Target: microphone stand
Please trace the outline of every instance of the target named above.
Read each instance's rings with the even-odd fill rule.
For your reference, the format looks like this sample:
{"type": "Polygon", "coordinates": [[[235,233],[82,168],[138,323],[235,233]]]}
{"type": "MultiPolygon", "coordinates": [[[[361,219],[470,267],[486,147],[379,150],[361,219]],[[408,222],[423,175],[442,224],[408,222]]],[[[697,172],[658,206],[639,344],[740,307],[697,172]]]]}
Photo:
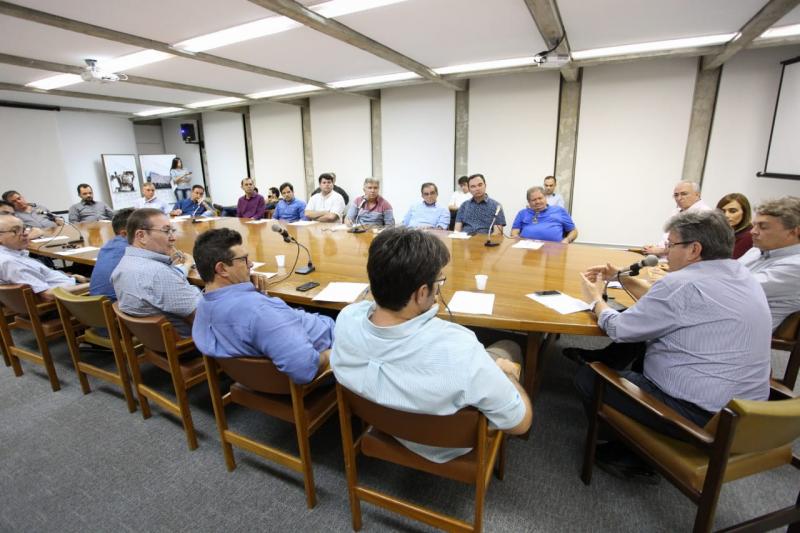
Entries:
{"type": "MultiPolygon", "coordinates": [[[[85,239],[80,229],[67,219],[63,221],[78,232],[78,238],[71,240],[66,243],[62,244],[51,244],[45,245],[45,248],[53,247],[72,248],[77,248],[76,244],[85,244],[85,239]]],[[[43,211],[42,213],[51,221],[55,222],[57,217],[49,211],[43,211]]]]}
{"type": "Polygon", "coordinates": [[[484,246],[489,247],[494,247],[499,246],[500,242],[492,242],[492,233],[497,217],[499,213],[500,209],[499,208],[494,216],[489,228],[487,235],[487,240],[484,244],[484,246]]]}
{"type": "Polygon", "coordinates": [[[358,221],[361,211],[367,203],[367,199],[365,197],[358,209],[356,217],[352,228],[347,232],[354,233],[363,233],[367,230],[362,226],[358,225],[358,221]]]}
{"type": "Polygon", "coordinates": [[[315,267],[312,262],[311,257],[310,251],[304,245],[300,243],[284,229],[282,232],[280,232],[283,238],[284,242],[289,243],[293,243],[305,251],[309,259],[307,266],[298,268],[294,271],[297,273],[302,275],[306,275],[311,273],[315,271],[315,267]]]}

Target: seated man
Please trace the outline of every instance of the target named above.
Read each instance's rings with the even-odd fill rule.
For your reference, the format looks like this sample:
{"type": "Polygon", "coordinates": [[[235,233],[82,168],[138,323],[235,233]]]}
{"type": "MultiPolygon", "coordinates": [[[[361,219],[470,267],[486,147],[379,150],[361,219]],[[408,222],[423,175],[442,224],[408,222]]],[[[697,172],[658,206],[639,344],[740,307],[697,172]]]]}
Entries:
{"type": "Polygon", "coordinates": [[[472,195],[469,191],[469,180],[468,176],[460,176],[457,182],[458,186],[457,191],[454,191],[449,206],[450,211],[456,211],[460,208],[461,204],[470,199],[472,195]]]}
{"type": "Polygon", "coordinates": [[[573,242],[577,237],[578,233],[574,223],[568,212],[563,208],[556,205],[548,205],[544,192],[542,187],[535,186],[528,189],[527,196],[529,207],[522,210],[517,214],[512,225],[512,237],[567,243],[573,242]]]}
{"type": "Polygon", "coordinates": [[[395,222],[393,215],[393,210],[391,204],[379,194],[380,188],[380,180],[372,177],[367,177],[364,182],[363,189],[364,195],[356,198],[349,208],[347,214],[345,222],[348,226],[357,225],[386,226],[393,226],[395,222]]]}
{"type": "Polygon", "coordinates": [[[169,208],[167,204],[156,196],[156,192],[155,185],[151,182],[145,182],[142,186],[143,197],[140,198],[136,201],[135,208],[151,208],[158,209],[165,214],[169,214],[169,208]]]}
{"type": "MultiPolygon", "coordinates": [[[[333,190],[341,195],[344,201],[344,205],[348,205],[349,201],[349,195],[342,188],[335,184],[336,182],[336,174],[332,172],[328,172],[320,175],[320,179],[323,175],[330,177],[333,183],[333,190]]],[[[313,191],[311,195],[312,196],[322,191],[321,187],[319,187],[313,191]]]]}
{"type": "Polygon", "coordinates": [[[189,198],[185,198],[175,203],[173,209],[169,214],[173,216],[188,215],[192,217],[199,216],[209,217],[214,216],[215,212],[212,206],[209,205],[208,202],[204,201],[205,191],[204,187],[200,185],[194,185],[191,190],[191,194],[189,198]]]}
{"type": "Polygon", "coordinates": [[[164,314],[175,327],[181,337],[191,336],[191,325],[197,303],[201,295],[200,290],[187,281],[188,265],[184,263],[186,257],[175,249],[175,232],[168,217],[156,209],[145,208],[134,211],[130,216],[126,227],[128,244],[124,255],[110,276],[121,311],[137,317],[164,314]]]}
{"type": "Polygon", "coordinates": [[[557,206],[566,209],[565,203],[563,197],[555,191],[557,182],[555,176],[546,176],[543,181],[543,188],[545,197],[548,205],[551,206],[557,206]]]}
{"type": "Polygon", "coordinates": [[[252,178],[246,177],[241,182],[241,187],[245,194],[238,199],[236,211],[236,216],[242,218],[249,218],[255,220],[259,220],[263,218],[265,213],[266,205],[264,197],[257,192],[254,182],[252,178]]]}
{"type": "Polygon", "coordinates": [[[29,227],[23,226],[23,222],[18,217],[0,214],[0,284],[28,284],[37,295],[44,301],[51,301],[55,298],[52,293],[52,287],[62,287],[70,292],[83,292],[88,286],[86,278],[77,274],[68,275],[60,271],[49,268],[37,260],[30,258],[27,249],[29,242],[29,227]]]}
{"type": "MultiPolygon", "coordinates": [[[[392,228],[377,235],[370,245],[367,269],[374,302],[363,301],[347,306],[338,316],[334,333],[336,339],[331,355],[331,366],[338,382],[360,396],[389,407],[411,412],[444,415],[452,414],[467,406],[474,406],[485,414],[492,426],[512,434],[524,434],[531,425],[531,406],[528,398],[518,381],[518,366],[511,361],[521,353],[518,344],[505,340],[485,348],[471,331],[459,325],[437,318],[438,307],[435,303],[440,286],[445,280],[442,271],[450,260],[448,249],[435,235],[407,228],[392,228]]],[[[467,453],[469,449],[440,448],[399,440],[407,448],[433,462],[444,463],[467,453]]]]}
{"type": "Polygon", "coordinates": [[[341,194],[334,190],[334,181],[330,174],[321,174],[319,177],[319,192],[313,194],[308,203],[305,210],[305,217],[310,220],[315,220],[321,222],[339,222],[344,215],[345,205],[345,201],[341,194]]]}
{"type": "Polygon", "coordinates": [[[469,177],[468,185],[472,197],[462,203],[458,210],[454,228],[456,232],[465,232],[472,235],[479,233],[488,234],[494,219],[494,225],[491,229],[492,234],[500,234],[506,223],[501,205],[486,194],[486,183],[483,174],[474,174],[469,177]]]}
{"type": "Polygon", "coordinates": [[[277,205],[273,217],[278,220],[285,220],[288,222],[295,222],[303,219],[306,206],[305,202],[295,197],[292,183],[286,182],[280,185],[280,191],[282,198],[277,205]]]}
{"type": "Polygon", "coordinates": [[[0,201],[0,215],[10,215],[14,217],[15,213],[14,205],[4,200],[0,201]]]}
{"type": "Polygon", "coordinates": [[[117,300],[111,280],[111,274],[117,266],[122,258],[128,245],[127,234],[127,223],[130,215],[134,212],[134,208],[127,208],[117,211],[112,219],[112,227],[115,237],[104,244],[98,253],[90,281],[89,294],[93,296],[107,296],[112,302],[117,300]]]}
{"type": "Polygon", "coordinates": [[[424,183],[421,187],[422,202],[411,206],[408,211],[403,220],[403,224],[409,227],[424,228],[447,229],[450,221],[450,214],[448,209],[442,206],[437,206],[438,192],[438,187],[433,183],[424,183]]]}
{"type": "Polygon", "coordinates": [[[198,304],[192,331],[193,340],[202,354],[223,358],[250,356],[270,358],[277,368],[297,384],[306,384],[328,365],[329,351],[333,341],[333,322],[331,318],[291,308],[282,300],[259,292],[250,280],[251,263],[240,233],[224,228],[206,231],[196,239],[193,252],[199,273],[205,284],[205,292],[198,304]]]}
{"type": "Polygon", "coordinates": [[[70,223],[89,222],[103,220],[111,220],[114,211],[101,201],[95,201],[93,198],[93,191],[91,186],[85,183],[78,185],[77,190],[80,197],[81,201],[69,207],[68,219],[70,223]]]}
{"type": "Polygon", "coordinates": [[[737,260],[750,270],[765,292],[771,313],[773,330],[778,327],[787,316],[800,309],[800,197],[791,196],[766,202],[757,207],[752,230],[754,247],[737,260]]]}
{"type": "Polygon", "coordinates": [[[15,212],[14,214],[26,225],[35,228],[44,229],[53,228],[64,224],[63,218],[53,215],[47,207],[33,203],[29,203],[17,191],[9,190],[2,195],[3,200],[13,205],[15,212]]]}
{"type": "MultiPolygon", "coordinates": [[[[673,196],[676,206],[673,215],[687,211],[706,211],[714,209],[708,205],[701,199],[699,183],[684,180],[677,183],[674,188],[673,196]]],[[[666,248],[667,235],[664,234],[660,243],[645,245],[643,249],[646,254],[665,255],[667,251],[666,248]]]]}
{"type": "MultiPolygon", "coordinates": [[[[581,276],[585,301],[591,301],[600,326],[615,343],[644,343],[644,372],[620,371],[622,376],[696,424],[702,427],[733,398],[751,400],[766,400],[769,395],[771,326],[767,300],[753,275],[742,264],[730,259],[734,241],[733,232],[724,216],[716,211],[678,213],[666,225],[669,274],[651,286],[637,278],[623,277],[621,282],[639,300],[623,314],[613,310],[601,299],[605,282],[616,278],[620,268],[609,265],[592,267],[581,276]]],[[[678,438],[684,438],[673,427],[611,389],[607,389],[605,400],[609,405],[657,431],[678,438]]],[[[598,464],[616,474],[627,477],[636,476],[643,468],[617,443],[598,447],[598,464]]],[[[589,366],[581,366],[575,378],[576,385],[587,410],[593,398],[594,374],[589,366]]]]}

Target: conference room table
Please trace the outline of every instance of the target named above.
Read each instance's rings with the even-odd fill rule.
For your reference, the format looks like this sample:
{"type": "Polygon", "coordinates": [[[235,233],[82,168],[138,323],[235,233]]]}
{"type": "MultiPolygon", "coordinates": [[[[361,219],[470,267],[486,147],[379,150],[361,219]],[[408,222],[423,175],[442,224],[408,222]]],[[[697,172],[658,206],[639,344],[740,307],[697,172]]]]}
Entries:
{"type": "MultiPolygon", "coordinates": [[[[533,399],[539,388],[543,367],[540,356],[546,343],[559,333],[595,336],[604,336],[593,314],[586,311],[567,314],[561,314],[525,296],[537,291],[555,290],[581,299],[580,273],[590,265],[609,263],[628,266],[642,257],[629,251],[588,245],[546,242],[538,250],[513,248],[516,239],[495,235],[492,239],[498,246],[486,247],[487,235],[476,235],[468,239],[452,239],[449,231],[427,230],[442,240],[450,252],[451,260],[444,270],[445,282],[441,289],[443,299],[448,302],[456,291],[472,291],[495,294],[491,315],[452,313],[452,320],[462,325],[519,332],[528,336],[524,359],[524,387],[533,399]],[[485,291],[476,291],[476,274],[488,275],[488,282],[485,291]]],[[[255,271],[278,273],[265,282],[268,293],[289,303],[318,308],[339,309],[348,304],[316,301],[312,298],[330,282],[368,282],[366,267],[369,246],[376,233],[371,230],[361,233],[350,233],[340,224],[316,223],[304,225],[281,224],[298,242],[307,247],[316,270],[307,276],[294,273],[292,268],[299,249],[298,267],[307,265],[308,257],[293,243],[286,243],[278,233],[271,230],[274,220],[257,223],[248,220],[228,217],[192,220],[176,217],[171,221],[176,229],[176,248],[190,255],[197,236],[211,228],[231,228],[241,233],[251,261],[262,263],[255,271]],[[319,286],[307,292],[298,291],[297,287],[308,281],[317,281],[319,286]],[[277,268],[276,255],[285,255],[285,268],[277,268]]],[[[114,236],[110,222],[93,222],[53,229],[49,234],[78,238],[78,229],[86,241],[78,246],[100,247],[114,236]]],[[[89,265],[94,264],[98,249],[78,253],[62,246],[63,240],[49,243],[31,243],[29,250],[38,254],[89,265]]],[[[630,305],[631,301],[621,290],[609,290],[610,294],[624,304],[630,305]]],[[[439,316],[444,319],[451,318],[444,306],[440,305],[439,316]]],[[[203,285],[193,269],[189,281],[203,285]]]]}

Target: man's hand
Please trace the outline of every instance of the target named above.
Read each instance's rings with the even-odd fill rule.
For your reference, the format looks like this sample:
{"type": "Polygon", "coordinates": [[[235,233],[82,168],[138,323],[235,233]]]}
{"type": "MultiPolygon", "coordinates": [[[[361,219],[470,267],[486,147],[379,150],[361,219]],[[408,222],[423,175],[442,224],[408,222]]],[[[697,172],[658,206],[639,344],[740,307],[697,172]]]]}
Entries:
{"type": "Polygon", "coordinates": [[[663,255],[667,252],[665,248],[657,245],[649,244],[643,247],[644,254],[651,254],[659,256],[663,255]]]}
{"type": "Polygon", "coordinates": [[[62,226],[65,224],[64,219],[60,217],[56,217],[55,220],[55,224],[58,226],[62,226]]]}
{"type": "Polygon", "coordinates": [[[581,273],[582,289],[584,301],[590,302],[602,299],[603,290],[605,285],[605,280],[598,275],[593,282],[585,273],[581,273]]]}
{"type": "Polygon", "coordinates": [[[519,365],[510,360],[501,357],[496,359],[495,358],[495,362],[500,369],[510,378],[518,382],[519,381],[520,373],[521,369],[519,365]]]}
{"type": "Polygon", "coordinates": [[[622,269],[614,266],[609,263],[605,265],[596,265],[588,268],[584,273],[588,280],[593,283],[599,278],[605,281],[610,281],[616,278],[618,274],[622,269]]]}
{"type": "Polygon", "coordinates": [[[73,277],[76,281],[76,282],[81,284],[86,283],[90,280],[84,276],[77,274],[72,274],[71,277],[73,277]]]}
{"type": "Polygon", "coordinates": [[[178,216],[182,214],[182,211],[179,209],[175,209],[170,212],[171,217],[172,216],[178,216]]]}

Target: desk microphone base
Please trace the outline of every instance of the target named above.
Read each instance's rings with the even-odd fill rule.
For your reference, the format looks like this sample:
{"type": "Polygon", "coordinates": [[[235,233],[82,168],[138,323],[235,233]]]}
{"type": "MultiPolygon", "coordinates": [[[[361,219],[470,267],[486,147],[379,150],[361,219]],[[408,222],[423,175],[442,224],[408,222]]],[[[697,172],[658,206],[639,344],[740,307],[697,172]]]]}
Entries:
{"type": "Polygon", "coordinates": [[[367,231],[364,227],[360,226],[358,227],[354,227],[347,231],[350,233],[363,233],[367,231]]]}
{"type": "Polygon", "coordinates": [[[500,243],[498,242],[493,242],[489,240],[487,240],[484,244],[484,246],[489,247],[494,247],[499,246],[500,243]]]}
{"type": "Polygon", "coordinates": [[[315,271],[315,267],[313,265],[309,264],[308,266],[299,268],[294,272],[302,275],[306,275],[311,273],[315,271]]]}

